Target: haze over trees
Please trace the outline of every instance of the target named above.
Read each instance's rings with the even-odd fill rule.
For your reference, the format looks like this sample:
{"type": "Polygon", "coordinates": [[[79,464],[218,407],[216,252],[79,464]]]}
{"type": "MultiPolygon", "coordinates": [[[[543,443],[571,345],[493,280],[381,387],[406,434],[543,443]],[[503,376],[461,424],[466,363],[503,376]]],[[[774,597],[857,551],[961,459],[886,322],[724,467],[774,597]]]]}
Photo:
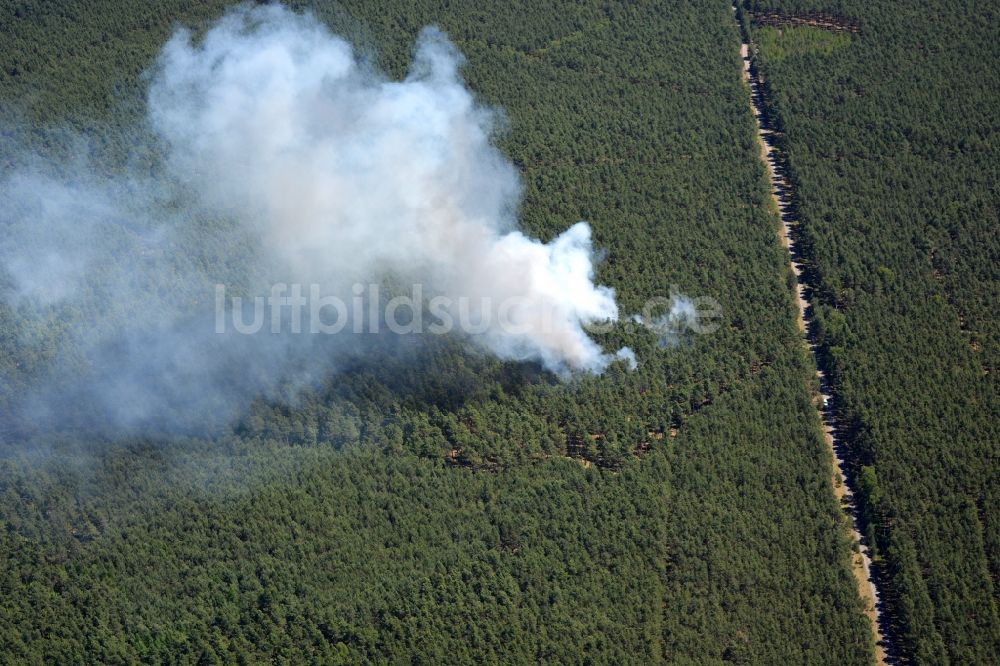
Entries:
{"type": "MultiPolygon", "coordinates": [[[[677,292],[717,299],[723,312],[718,331],[659,345],[656,334],[626,319],[595,338],[610,353],[626,345],[637,352],[638,370],[616,362],[603,374],[560,379],[533,363],[501,362],[452,338],[394,341],[285,400],[259,398],[230,425],[210,432],[110,437],[79,428],[17,422],[7,409],[66,353],[65,318],[40,326],[0,296],[0,663],[651,663],[870,664],[874,646],[849,567],[852,555],[813,401],[814,375],[796,326],[787,256],[780,246],[741,71],[730,3],[448,2],[352,2],[311,4],[312,11],[395,79],[405,75],[417,33],[431,23],[445,31],[467,60],[462,76],[483,102],[503,108],[509,123],[498,144],[521,171],[525,193],[518,220],[526,234],[547,241],[583,218],[604,254],[595,281],[615,288],[622,313],[639,313],[647,300],[677,292]]],[[[941,102],[952,129],[922,121],[933,96],[904,97],[916,79],[933,88],[955,66],[931,17],[879,4],[841,10],[862,25],[862,35],[764,34],[762,59],[786,133],[816,285],[825,355],[837,381],[838,408],[849,418],[880,553],[891,566],[895,604],[907,653],[922,663],[988,663],[996,648],[996,405],[995,219],[996,145],[985,110],[963,115],[941,102]],[[920,38],[940,70],[909,65],[910,78],[887,84],[877,57],[907,53],[913,35],[892,23],[925,26],[920,38]]],[[[144,140],[145,73],[178,23],[202,32],[228,3],[99,1],[0,4],[0,146],[28,146],[55,159],[77,148],[74,137],[85,136],[90,159],[107,171],[157,167],[161,155],[144,140]]],[[[994,72],[983,65],[976,77],[951,79],[969,99],[989,101],[994,72]]],[[[960,33],[972,49],[996,49],[981,27],[960,33]]]]}

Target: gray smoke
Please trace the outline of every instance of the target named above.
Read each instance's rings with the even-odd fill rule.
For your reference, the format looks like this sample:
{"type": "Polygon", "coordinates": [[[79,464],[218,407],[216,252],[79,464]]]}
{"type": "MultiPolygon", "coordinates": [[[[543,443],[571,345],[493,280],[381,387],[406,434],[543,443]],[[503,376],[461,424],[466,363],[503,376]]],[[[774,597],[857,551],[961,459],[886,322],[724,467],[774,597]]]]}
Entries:
{"type": "MultiPolygon", "coordinates": [[[[420,34],[410,72],[403,81],[392,81],[362,63],[349,45],[312,18],[275,6],[241,7],[227,14],[197,43],[182,29],[165,45],[149,79],[148,123],[163,158],[156,176],[90,176],[103,169],[81,158],[57,164],[24,154],[0,184],[5,205],[0,215],[0,308],[8,324],[3,343],[14,357],[3,368],[0,399],[40,425],[58,421],[70,403],[119,430],[225,420],[253,396],[286,397],[335,370],[337,357],[365,347],[345,332],[336,336],[218,333],[215,314],[216,284],[249,303],[277,281],[307,285],[350,303],[355,283],[417,284],[439,320],[478,322],[475,330],[458,331],[501,359],[536,360],[555,372],[601,372],[612,360],[584,331],[586,324],[618,319],[613,290],[594,284],[590,228],[580,221],[548,244],[529,238],[515,228],[521,187],[515,167],[491,144],[499,114],[477,102],[460,77],[461,56],[440,31],[429,27],[420,34]]],[[[616,357],[635,362],[624,349],[616,357]]]]}

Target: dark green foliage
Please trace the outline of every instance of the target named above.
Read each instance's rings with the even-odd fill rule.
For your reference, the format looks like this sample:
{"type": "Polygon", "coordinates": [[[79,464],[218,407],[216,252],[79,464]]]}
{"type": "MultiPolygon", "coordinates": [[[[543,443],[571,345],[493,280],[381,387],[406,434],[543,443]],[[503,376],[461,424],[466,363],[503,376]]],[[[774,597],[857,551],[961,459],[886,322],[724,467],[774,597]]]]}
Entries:
{"type": "Polygon", "coordinates": [[[997,230],[1000,201],[1000,140],[996,119],[1000,78],[995,6],[989,3],[939,2],[912,4],[843,1],[825,5],[812,2],[750,2],[751,13],[774,9],[790,14],[824,8],[861,27],[845,46],[808,53],[774,50],[773,27],[756,32],[765,44],[759,59],[785,132],[783,142],[798,197],[799,235],[812,283],[822,358],[832,379],[865,504],[863,511],[889,572],[888,593],[906,654],[917,663],[990,664],[1000,662],[1000,587],[1000,501],[998,365],[1000,358],[1000,235],[997,230]]]}
{"type": "MultiPolygon", "coordinates": [[[[738,57],[738,38],[728,3],[517,3],[487,8],[475,3],[384,2],[316,7],[318,15],[373,49],[392,76],[402,74],[415,34],[428,22],[441,25],[467,57],[466,80],[485,101],[505,108],[511,124],[501,146],[523,171],[526,194],[521,217],[527,233],[548,239],[581,217],[593,223],[596,245],[608,251],[597,280],[616,288],[623,312],[637,313],[649,298],[669,296],[672,284],[692,296],[713,296],[725,311],[721,329],[662,350],[650,332],[623,324],[600,339],[610,350],[627,343],[637,351],[641,368],[561,382],[530,365],[503,364],[471,353],[455,340],[422,345],[407,355],[387,354],[351,367],[289,405],[258,403],[231,431],[207,441],[81,442],[71,432],[12,443],[0,475],[0,659],[15,663],[654,663],[867,664],[872,644],[848,568],[849,546],[830,488],[830,468],[808,391],[811,373],[795,326],[785,258],[777,239],[738,57]]],[[[95,134],[112,162],[130,158],[124,137],[141,115],[141,75],[176,21],[202,26],[221,10],[221,3],[74,2],[3,6],[0,93],[37,127],[72,126],[95,134]]],[[[45,356],[48,343],[3,326],[3,377],[25,353],[45,356]]]]}

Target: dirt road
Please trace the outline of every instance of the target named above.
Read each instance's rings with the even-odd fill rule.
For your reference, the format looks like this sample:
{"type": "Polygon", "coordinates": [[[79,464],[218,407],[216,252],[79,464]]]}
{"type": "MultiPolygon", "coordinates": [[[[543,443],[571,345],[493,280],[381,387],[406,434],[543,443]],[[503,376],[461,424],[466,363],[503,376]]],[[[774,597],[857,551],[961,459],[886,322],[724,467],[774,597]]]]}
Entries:
{"type": "MultiPolygon", "coordinates": [[[[876,664],[882,665],[895,663],[888,637],[887,617],[873,576],[869,545],[862,536],[859,512],[848,479],[843,444],[837,437],[835,398],[831,393],[825,374],[816,363],[820,394],[816,400],[817,410],[834,464],[833,486],[835,495],[850,518],[849,523],[852,538],[859,550],[853,557],[852,570],[857,582],[859,595],[863,601],[876,639],[876,664]]],[[[775,146],[775,135],[762,112],[763,106],[759,81],[750,72],[750,46],[745,40],[741,45],[744,78],[750,89],[750,105],[756,120],[760,147],[760,157],[767,167],[774,201],[781,221],[780,232],[782,244],[788,249],[790,266],[796,278],[796,293],[798,308],[798,323],[809,351],[816,362],[816,349],[809,333],[811,329],[811,308],[806,294],[807,286],[804,281],[792,231],[791,193],[785,172],[780,164],[775,146]]]]}

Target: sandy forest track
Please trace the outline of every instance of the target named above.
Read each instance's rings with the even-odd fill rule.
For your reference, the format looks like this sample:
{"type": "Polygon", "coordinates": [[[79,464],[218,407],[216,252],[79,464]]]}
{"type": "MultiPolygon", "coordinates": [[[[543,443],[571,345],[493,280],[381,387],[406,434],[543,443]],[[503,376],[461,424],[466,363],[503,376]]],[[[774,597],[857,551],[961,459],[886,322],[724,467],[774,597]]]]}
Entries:
{"type": "Polygon", "coordinates": [[[766,165],[774,201],[781,222],[780,235],[782,243],[789,253],[789,262],[796,279],[796,298],[798,309],[798,323],[816,366],[820,389],[820,394],[816,401],[817,410],[834,464],[832,483],[836,499],[850,516],[851,537],[858,551],[853,557],[852,570],[876,640],[876,662],[879,666],[896,663],[888,638],[887,616],[873,575],[870,548],[862,534],[859,510],[848,482],[848,471],[842,443],[837,436],[836,413],[828,381],[816,358],[816,347],[808,333],[811,329],[811,313],[804,280],[791,229],[792,218],[791,195],[785,172],[778,159],[774,131],[763,114],[763,103],[760,81],[751,74],[750,49],[745,37],[741,37],[741,56],[743,67],[743,76],[750,89],[750,102],[758,132],[761,159],[766,165]]]}

